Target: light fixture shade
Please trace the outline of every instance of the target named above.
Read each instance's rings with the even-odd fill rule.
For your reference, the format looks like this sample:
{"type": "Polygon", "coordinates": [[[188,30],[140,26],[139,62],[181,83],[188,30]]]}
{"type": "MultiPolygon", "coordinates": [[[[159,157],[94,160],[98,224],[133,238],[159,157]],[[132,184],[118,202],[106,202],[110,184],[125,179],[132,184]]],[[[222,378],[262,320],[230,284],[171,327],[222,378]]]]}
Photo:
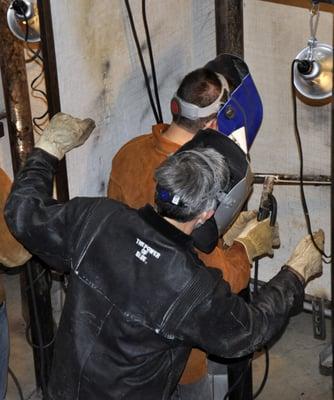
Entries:
{"type": "Polygon", "coordinates": [[[295,58],[302,61],[305,60],[311,62],[311,70],[302,73],[298,67],[298,63],[294,63],[294,85],[302,99],[309,100],[323,104],[330,101],[332,97],[333,83],[333,47],[327,44],[321,43],[316,43],[312,49],[312,53],[310,57],[310,47],[304,48],[295,58]]]}
{"type": "Polygon", "coordinates": [[[7,21],[9,28],[14,35],[21,40],[25,40],[28,42],[40,42],[40,32],[38,10],[37,5],[37,1],[35,0],[32,1],[22,0],[22,2],[26,8],[24,15],[15,10],[12,6],[14,2],[12,2],[7,12],[7,21]],[[27,22],[28,24],[28,30],[27,27],[27,22]]]}

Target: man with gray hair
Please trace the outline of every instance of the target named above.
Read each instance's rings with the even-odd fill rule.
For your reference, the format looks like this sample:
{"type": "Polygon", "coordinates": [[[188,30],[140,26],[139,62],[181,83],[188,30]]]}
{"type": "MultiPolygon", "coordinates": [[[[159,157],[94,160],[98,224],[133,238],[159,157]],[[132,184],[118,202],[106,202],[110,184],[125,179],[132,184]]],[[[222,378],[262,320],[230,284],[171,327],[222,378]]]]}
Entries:
{"type": "MultiPolygon", "coordinates": [[[[25,165],[17,175],[5,211],[7,223],[13,233],[31,253],[35,254],[55,269],[69,274],[69,285],[55,343],[55,352],[48,390],[52,400],[120,400],[170,400],[192,347],[199,347],[212,354],[225,357],[238,357],[254,351],[277,335],[293,313],[301,311],[305,284],[312,276],[321,272],[321,257],[308,236],[301,241],[287,263],[250,305],[232,292],[218,269],[206,267],[196,254],[190,234],[196,226],[203,223],[216,212],[237,203],[238,194],[232,190],[239,184],[247,190],[247,180],[239,179],[238,152],[228,154],[224,144],[220,152],[214,132],[204,133],[201,145],[197,142],[198,135],[182,149],[167,159],[157,170],[156,210],[150,205],[136,210],[108,198],[76,198],[64,204],[52,199],[53,179],[58,162],[68,151],[84,142],[94,128],[93,120],[80,120],[64,114],[58,114],[51,120],[25,165]]],[[[252,227],[248,227],[247,235],[238,235],[241,242],[247,237],[249,251],[258,252],[257,240],[263,242],[261,252],[271,251],[272,231],[268,221],[261,221],[265,238],[252,233],[252,227]]],[[[324,238],[320,231],[314,236],[318,246],[323,248],[324,238]]]]}
{"type": "Polygon", "coordinates": [[[230,176],[229,168],[223,156],[212,148],[199,148],[191,150],[183,151],[173,157],[169,157],[155,173],[155,178],[157,185],[155,200],[158,214],[164,217],[173,219],[180,222],[197,221],[192,230],[197,228],[212,216],[217,207],[218,199],[219,194],[229,186],[230,176]],[[171,202],[167,201],[166,193],[173,193],[174,198],[171,202]]]}

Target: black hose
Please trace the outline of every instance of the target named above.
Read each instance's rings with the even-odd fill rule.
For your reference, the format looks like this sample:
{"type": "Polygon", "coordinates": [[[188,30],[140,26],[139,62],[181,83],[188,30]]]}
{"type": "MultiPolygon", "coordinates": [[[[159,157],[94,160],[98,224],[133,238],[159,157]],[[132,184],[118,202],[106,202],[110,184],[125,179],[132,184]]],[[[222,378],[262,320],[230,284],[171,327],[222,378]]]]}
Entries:
{"type": "Polygon", "coordinates": [[[149,82],[149,80],[146,69],[137,34],[135,26],[131,9],[130,5],[128,0],[125,0],[125,4],[127,9],[128,14],[131,28],[135,42],[138,54],[144,77],[145,83],[151,106],[156,122],[156,123],[160,123],[159,119],[154,102],[149,82]]]}
{"type": "Polygon", "coordinates": [[[24,398],[23,394],[22,389],[18,380],[16,376],[13,371],[12,371],[10,367],[8,367],[8,372],[10,376],[11,376],[18,391],[20,400],[24,400],[24,398]]]}
{"type": "Polygon", "coordinates": [[[45,357],[43,345],[43,338],[39,318],[38,314],[38,310],[36,296],[34,288],[34,281],[32,275],[31,266],[29,261],[27,264],[27,272],[29,283],[31,290],[31,294],[33,310],[36,326],[36,330],[39,350],[40,358],[40,363],[41,371],[40,375],[41,379],[41,385],[43,393],[43,398],[48,399],[47,388],[47,384],[46,384],[44,372],[45,372],[45,357]]]}
{"type": "Polygon", "coordinates": [[[255,400],[259,395],[262,391],[266,383],[268,377],[269,371],[269,350],[267,346],[264,346],[265,356],[265,371],[263,379],[259,387],[259,388],[253,396],[253,400],[255,400]]]}
{"type": "MultiPolygon", "coordinates": [[[[26,63],[30,63],[30,62],[38,60],[42,62],[42,67],[41,72],[31,81],[30,87],[33,93],[35,92],[41,94],[44,101],[48,104],[47,98],[47,94],[42,90],[38,89],[36,83],[40,77],[42,77],[44,73],[44,63],[43,59],[40,54],[40,49],[36,52],[30,47],[28,43],[29,33],[29,25],[28,20],[25,13],[23,13],[24,17],[26,30],[25,31],[25,41],[27,48],[34,56],[29,59],[25,60],[26,63]]],[[[49,113],[49,108],[41,115],[37,117],[32,118],[33,126],[39,129],[40,132],[44,131],[40,124],[35,121],[43,120],[49,113]]]]}
{"type": "Polygon", "coordinates": [[[142,0],[142,13],[144,26],[146,35],[146,39],[148,47],[149,54],[151,66],[152,76],[154,88],[156,103],[158,116],[159,120],[160,124],[163,120],[160,101],[158,88],[156,74],[155,66],[152,48],[149,30],[146,14],[146,0],[142,0]]]}
{"type": "Polygon", "coordinates": [[[249,369],[251,365],[251,360],[249,360],[248,365],[247,365],[239,376],[238,378],[231,387],[226,393],[223,399],[224,400],[228,400],[228,399],[231,394],[242,381],[242,378],[244,378],[249,369]]]}

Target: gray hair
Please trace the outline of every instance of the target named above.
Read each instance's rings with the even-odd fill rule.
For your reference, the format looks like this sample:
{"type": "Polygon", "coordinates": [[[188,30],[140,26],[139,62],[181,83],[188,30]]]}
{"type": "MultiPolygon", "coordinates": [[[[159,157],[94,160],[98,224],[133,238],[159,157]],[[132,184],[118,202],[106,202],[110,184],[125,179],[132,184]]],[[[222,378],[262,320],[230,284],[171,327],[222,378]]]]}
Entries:
{"type": "Polygon", "coordinates": [[[157,186],[155,198],[159,214],[183,222],[189,221],[201,214],[203,211],[214,210],[217,206],[221,193],[226,190],[229,184],[230,175],[230,171],[224,157],[218,152],[212,148],[197,147],[193,149],[179,152],[172,155],[156,170],[155,175],[157,186]]]}

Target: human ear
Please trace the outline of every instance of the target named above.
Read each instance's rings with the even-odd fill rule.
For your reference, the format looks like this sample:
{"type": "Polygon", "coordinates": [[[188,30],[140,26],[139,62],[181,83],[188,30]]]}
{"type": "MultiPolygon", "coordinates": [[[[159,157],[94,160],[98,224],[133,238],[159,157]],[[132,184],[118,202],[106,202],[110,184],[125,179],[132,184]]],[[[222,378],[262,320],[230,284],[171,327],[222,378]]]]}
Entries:
{"type": "Polygon", "coordinates": [[[205,129],[209,128],[212,129],[217,130],[217,118],[213,118],[213,119],[207,122],[204,126],[205,129]]]}

